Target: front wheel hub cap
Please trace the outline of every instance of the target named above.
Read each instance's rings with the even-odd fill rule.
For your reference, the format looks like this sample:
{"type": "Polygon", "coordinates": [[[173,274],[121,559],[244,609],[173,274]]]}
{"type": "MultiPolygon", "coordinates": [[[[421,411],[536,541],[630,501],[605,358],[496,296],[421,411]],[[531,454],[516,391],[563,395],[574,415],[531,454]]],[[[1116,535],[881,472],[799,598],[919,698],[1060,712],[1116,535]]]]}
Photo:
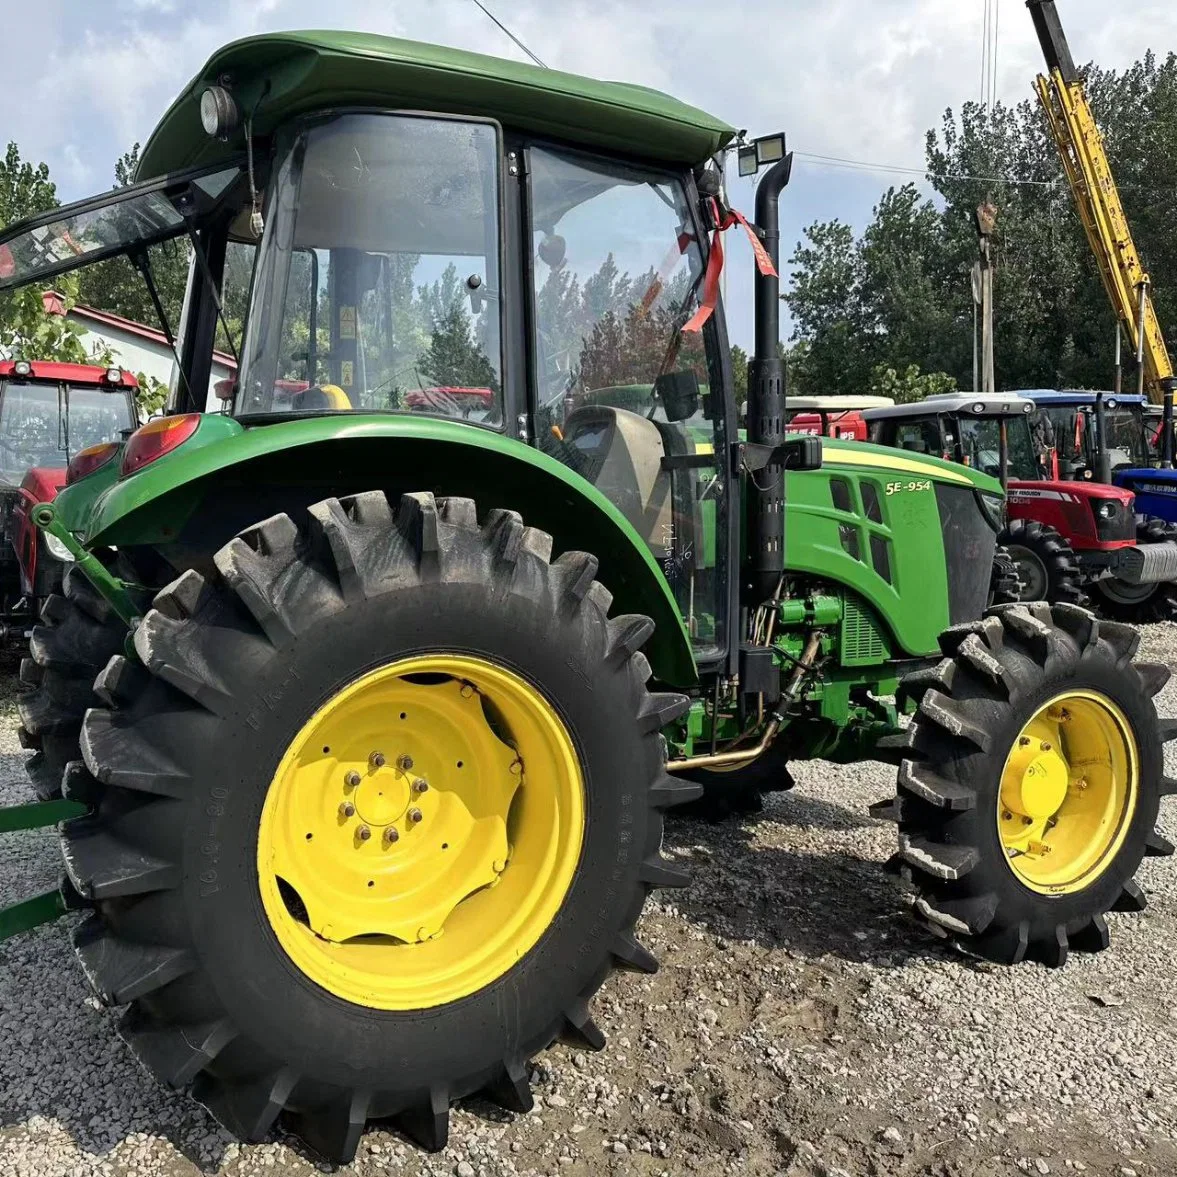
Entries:
{"type": "Polygon", "coordinates": [[[579,857],[584,825],[584,785],[572,740],[559,715],[536,688],[513,672],[482,659],[455,655],[431,655],[396,662],[353,681],[320,707],[287,748],[265,798],[258,843],[259,881],[266,915],[283,949],[303,972],[337,996],[374,1008],[399,1009],[437,1005],[475,992],[505,972],[540,938],[562,905],[579,857]]]}
{"type": "Polygon", "coordinates": [[[1004,763],[997,807],[997,828],[1009,867],[1026,887],[1047,895],[1081,891],[1103,874],[1123,845],[1137,804],[1139,789],[1139,755],[1135,734],[1124,713],[1110,698],[1094,690],[1062,693],[1039,707],[1020,732],[1004,763]]]}

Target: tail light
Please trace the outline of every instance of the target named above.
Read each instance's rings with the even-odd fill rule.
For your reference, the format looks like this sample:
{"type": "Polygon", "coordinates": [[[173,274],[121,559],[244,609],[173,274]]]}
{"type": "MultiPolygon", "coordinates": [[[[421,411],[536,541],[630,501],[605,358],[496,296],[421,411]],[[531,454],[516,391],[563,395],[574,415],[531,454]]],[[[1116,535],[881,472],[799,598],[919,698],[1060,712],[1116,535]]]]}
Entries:
{"type": "Polygon", "coordinates": [[[149,422],[134,432],[126,443],[121,464],[121,475],[125,477],[134,473],[177,448],[193,436],[201,422],[202,414],[185,414],[161,417],[149,422]]]}
{"type": "Polygon", "coordinates": [[[78,452],[71,460],[67,468],[66,485],[70,485],[87,476],[108,463],[117,455],[121,447],[119,442],[103,442],[86,447],[78,452]]]}

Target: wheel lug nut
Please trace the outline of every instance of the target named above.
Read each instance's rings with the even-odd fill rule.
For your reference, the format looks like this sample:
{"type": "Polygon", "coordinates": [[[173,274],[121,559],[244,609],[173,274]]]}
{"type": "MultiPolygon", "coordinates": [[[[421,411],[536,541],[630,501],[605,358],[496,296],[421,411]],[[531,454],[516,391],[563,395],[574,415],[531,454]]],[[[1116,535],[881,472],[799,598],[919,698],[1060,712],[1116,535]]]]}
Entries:
{"type": "Polygon", "coordinates": [[[407,816],[410,822],[415,824],[421,822],[423,818],[422,812],[417,808],[413,808],[408,811],[407,816]]]}
{"type": "Polygon", "coordinates": [[[1040,744],[1040,750],[1043,752],[1048,752],[1052,750],[1052,745],[1046,741],[1042,741],[1040,744]]]}
{"type": "Polygon", "coordinates": [[[353,803],[349,801],[344,801],[339,807],[339,812],[342,817],[349,818],[355,814],[355,807],[353,803]]]}
{"type": "Polygon", "coordinates": [[[386,762],[385,756],[380,751],[373,751],[370,755],[369,760],[369,764],[376,769],[383,767],[386,762]]]}
{"type": "Polygon", "coordinates": [[[412,769],[414,762],[412,757],[406,754],[398,757],[397,766],[402,772],[407,772],[412,769]]]}
{"type": "Polygon", "coordinates": [[[1027,737],[1024,736],[1019,738],[1018,743],[1020,747],[1024,747],[1029,746],[1031,740],[1027,737]]]}
{"type": "Polygon", "coordinates": [[[360,774],[357,771],[353,770],[347,773],[345,777],[345,786],[351,788],[357,787],[361,782],[360,774]]]}
{"type": "Polygon", "coordinates": [[[519,775],[522,771],[523,765],[521,760],[517,759],[510,765],[510,772],[515,775],[519,775]]]}
{"type": "Polygon", "coordinates": [[[422,778],[416,778],[412,784],[413,791],[419,794],[426,792],[429,788],[428,782],[422,778]]]}
{"type": "Polygon", "coordinates": [[[463,698],[468,698],[472,696],[474,692],[474,688],[468,683],[464,683],[461,688],[460,693],[463,698]]]}
{"type": "Polygon", "coordinates": [[[387,827],[384,833],[384,840],[386,844],[394,844],[400,839],[399,831],[394,827],[387,827]]]}
{"type": "Polygon", "coordinates": [[[367,825],[361,825],[356,833],[361,841],[366,841],[370,839],[371,835],[371,831],[367,825]]]}

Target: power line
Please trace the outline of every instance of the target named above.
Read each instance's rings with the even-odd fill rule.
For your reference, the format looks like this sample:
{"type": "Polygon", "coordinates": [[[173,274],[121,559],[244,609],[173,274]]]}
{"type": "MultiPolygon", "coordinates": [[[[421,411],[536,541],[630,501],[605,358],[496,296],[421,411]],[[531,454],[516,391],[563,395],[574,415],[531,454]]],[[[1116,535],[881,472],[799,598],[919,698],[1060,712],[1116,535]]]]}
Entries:
{"type": "MultiPolygon", "coordinates": [[[[811,161],[821,166],[840,167],[854,170],[931,177],[929,169],[923,169],[898,165],[872,163],[866,161],[795,151],[794,155],[800,159],[811,161]]],[[[982,176],[962,174],[947,174],[935,178],[956,181],[970,181],[1025,186],[1050,187],[1058,183],[1058,179],[1040,180],[1003,176],[982,176]]]]}
{"type": "Polygon", "coordinates": [[[998,61],[1000,17],[1000,0],[993,0],[993,32],[991,50],[991,72],[990,105],[991,110],[996,106],[998,86],[998,61]]]}
{"type": "Polygon", "coordinates": [[[479,0],[473,0],[474,4],[520,49],[537,65],[545,69],[549,68],[539,57],[496,16],[479,0]]]}

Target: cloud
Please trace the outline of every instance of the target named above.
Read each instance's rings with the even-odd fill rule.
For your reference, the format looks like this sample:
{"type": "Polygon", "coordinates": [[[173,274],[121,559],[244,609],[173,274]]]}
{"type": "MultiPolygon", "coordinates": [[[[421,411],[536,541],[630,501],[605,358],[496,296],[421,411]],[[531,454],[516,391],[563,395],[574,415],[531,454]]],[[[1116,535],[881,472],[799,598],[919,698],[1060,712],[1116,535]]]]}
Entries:
{"type": "MultiPolygon", "coordinates": [[[[537,54],[553,67],[662,88],[756,133],[785,129],[796,150],[880,163],[922,167],[925,132],[939,124],[943,111],[980,95],[982,0],[748,0],[721,5],[701,0],[487,0],[537,54]]],[[[339,27],[426,40],[518,59],[524,55],[468,0],[244,0],[111,0],[41,0],[6,11],[6,45],[38,46],[34,79],[5,89],[0,100],[5,135],[18,141],[26,158],[47,160],[64,199],[78,198],[113,181],[113,161],[136,140],[143,141],[180,87],[221,43],[268,29],[339,27]]],[[[1076,59],[1122,68],[1151,47],[1161,54],[1177,43],[1177,6],[1163,0],[1110,5],[1104,0],[1067,0],[1063,14],[1076,59]]],[[[785,256],[805,223],[837,215],[861,227],[883,188],[905,177],[824,168],[813,161],[800,161],[781,213],[785,256]]],[[[998,95],[1005,102],[1028,98],[1042,59],[1022,0],[1002,0],[997,64],[998,95]]],[[[732,271],[751,265],[735,242],[732,271]]],[[[750,187],[736,185],[738,199],[750,206],[750,187]]]]}

